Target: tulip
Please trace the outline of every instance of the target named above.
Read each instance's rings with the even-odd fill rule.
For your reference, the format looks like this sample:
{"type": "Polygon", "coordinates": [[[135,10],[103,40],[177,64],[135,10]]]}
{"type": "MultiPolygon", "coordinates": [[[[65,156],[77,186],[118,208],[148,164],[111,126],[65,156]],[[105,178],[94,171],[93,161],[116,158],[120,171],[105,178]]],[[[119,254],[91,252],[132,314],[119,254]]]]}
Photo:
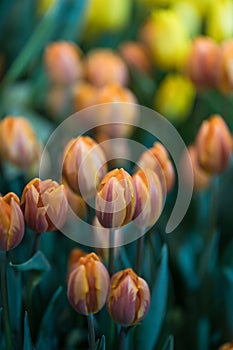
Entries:
{"type": "Polygon", "coordinates": [[[73,101],[73,108],[74,112],[76,112],[80,110],[91,106],[95,104],[95,100],[97,91],[97,88],[91,84],[90,84],[86,82],[82,82],[76,84],[73,89],[72,99],[73,101]]]}
{"type": "Polygon", "coordinates": [[[23,214],[20,208],[20,201],[18,196],[11,192],[4,196],[5,197],[0,196],[0,251],[7,251],[12,249],[16,247],[20,243],[23,238],[24,234],[24,221],[23,214]]]}
{"type": "Polygon", "coordinates": [[[233,342],[228,342],[230,343],[226,343],[222,345],[219,349],[220,350],[233,350],[233,342]]]}
{"type": "Polygon", "coordinates": [[[148,227],[153,225],[158,219],[162,211],[164,203],[164,195],[162,185],[157,174],[152,170],[148,169],[137,171],[133,176],[134,185],[135,189],[136,197],[136,203],[134,215],[135,222],[138,226],[143,227],[148,227]]]}
{"type": "Polygon", "coordinates": [[[206,34],[214,39],[219,42],[232,37],[233,35],[233,20],[232,22],[233,14],[233,5],[232,0],[214,0],[210,5],[207,13],[206,24],[206,34]]]}
{"type": "Polygon", "coordinates": [[[77,45],[73,43],[64,41],[60,41],[49,44],[46,48],[44,56],[44,62],[47,73],[50,80],[53,84],[67,85],[72,83],[83,76],[83,69],[81,59],[81,51],[77,45]]]}
{"type": "Polygon", "coordinates": [[[187,62],[187,71],[190,78],[194,84],[198,87],[212,87],[216,86],[217,81],[218,69],[220,57],[221,52],[220,47],[213,39],[206,37],[197,37],[193,42],[191,48],[189,56],[187,62]]]}
{"type": "Polygon", "coordinates": [[[91,51],[90,51],[84,63],[85,65],[85,70],[86,76],[89,82],[98,87],[101,87],[107,84],[112,83],[118,84],[123,86],[127,84],[129,77],[128,70],[126,65],[120,56],[109,49],[96,49],[91,51]]]}
{"type": "Polygon", "coordinates": [[[148,168],[149,168],[155,171],[159,177],[161,183],[162,185],[164,193],[165,191],[164,186],[166,186],[166,189],[168,193],[172,188],[174,184],[175,178],[175,174],[173,165],[169,158],[168,152],[162,144],[158,142],[155,142],[152,148],[149,149],[142,154],[138,162],[138,166],[143,169],[148,168]],[[164,182],[165,179],[165,184],[164,182]]]}
{"type": "Polygon", "coordinates": [[[110,282],[110,289],[108,301],[108,310],[113,320],[123,326],[130,326],[134,325],[142,320],[145,316],[149,308],[150,302],[150,291],[148,285],[145,280],[137,276],[131,268],[129,268],[118,272],[113,275],[110,282]]]}
{"type": "Polygon", "coordinates": [[[105,154],[101,148],[92,138],[81,136],[77,138],[70,141],[67,146],[64,153],[63,174],[64,179],[74,192],[80,195],[88,197],[92,197],[96,193],[96,189],[100,182],[104,176],[107,170],[105,154]]]}
{"type": "Polygon", "coordinates": [[[82,257],[78,260],[77,267],[69,274],[68,281],[68,286],[67,293],[68,299],[73,308],[80,314],[87,315],[96,313],[102,309],[106,301],[108,295],[110,278],[107,270],[104,265],[100,260],[98,256],[94,252],[82,257]]]}
{"type": "Polygon", "coordinates": [[[132,178],[125,170],[121,168],[122,169],[115,169],[106,174],[104,178],[101,182],[97,193],[96,200],[96,214],[98,218],[100,223],[103,227],[112,228],[118,228],[125,225],[130,222],[133,216],[135,208],[135,192],[132,178]]]}
{"type": "Polygon", "coordinates": [[[179,0],[178,2],[174,0],[174,4],[172,5],[172,9],[179,15],[190,37],[195,37],[201,32],[202,26],[202,20],[198,12],[197,5],[196,7],[196,2],[193,2],[185,0],[179,0]]]}
{"type": "Polygon", "coordinates": [[[65,191],[63,185],[60,185],[56,182],[49,179],[43,181],[37,178],[35,178],[28,183],[25,187],[23,191],[21,202],[21,206],[24,216],[26,223],[31,229],[38,233],[53,231],[62,227],[66,221],[67,215],[68,204],[65,191]]]}
{"type": "Polygon", "coordinates": [[[121,55],[129,67],[132,67],[144,74],[148,74],[152,71],[152,66],[150,58],[148,53],[145,47],[141,44],[136,42],[130,41],[126,41],[121,44],[119,48],[121,55]]]}
{"type": "Polygon", "coordinates": [[[154,12],[152,14],[143,26],[140,33],[140,37],[145,46],[147,47],[156,65],[163,69],[182,69],[186,60],[190,45],[190,42],[187,31],[178,14],[169,9],[166,10],[162,9],[154,12]]]}
{"type": "Polygon", "coordinates": [[[224,171],[228,166],[230,161],[231,149],[231,136],[227,126],[225,122],[220,115],[214,115],[207,120],[203,121],[198,132],[196,139],[197,158],[200,165],[205,171],[211,174],[218,174],[224,171]]]}
{"type": "Polygon", "coordinates": [[[78,266],[79,260],[82,256],[83,257],[87,255],[87,253],[81,249],[77,248],[73,248],[75,249],[72,249],[69,255],[68,264],[68,275],[78,266]]]}
{"type": "Polygon", "coordinates": [[[81,218],[84,218],[87,214],[87,208],[86,203],[83,198],[73,191],[68,185],[63,178],[62,182],[64,186],[67,197],[68,203],[70,206],[74,214],[81,218]]]}
{"type": "Polygon", "coordinates": [[[155,109],[169,120],[175,123],[184,121],[189,115],[193,107],[195,95],[195,88],[191,81],[185,77],[181,75],[177,74],[169,74],[162,80],[157,90],[155,97],[155,109]],[[177,95],[177,91],[179,91],[179,95],[177,95]]]}
{"type": "Polygon", "coordinates": [[[107,135],[114,138],[121,137],[129,137],[133,132],[135,123],[137,122],[138,114],[137,98],[129,89],[125,88],[113,83],[104,86],[97,92],[95,102],[97,104],[101,104],[101,107],[96,109],[98,116],[101,125],[97,129],[97,131],[107,135]]]}
{"type": "Polygon", "coordinates": [[[6,116],[0,123],[0,153],[2,158],[7,161],[16,166],[23,168],[31,166],[35,164],[38,159],[39,153],[39,146],[35,135],[33,130],[31,126],[25,118],[20,117],[6,116]]]}

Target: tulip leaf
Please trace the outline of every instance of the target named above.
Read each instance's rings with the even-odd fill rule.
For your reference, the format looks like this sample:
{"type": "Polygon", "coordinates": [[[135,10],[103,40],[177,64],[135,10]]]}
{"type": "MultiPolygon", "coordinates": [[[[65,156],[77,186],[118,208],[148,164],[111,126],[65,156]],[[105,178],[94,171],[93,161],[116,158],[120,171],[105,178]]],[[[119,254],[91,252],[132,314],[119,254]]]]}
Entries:
{"type": "Polygon", "coordinates": [[[160,265],[159,266],[156,279],[154,285],[152,286],[150,307],[148,313],[145,318],[139,326],[135,328],[133,336],[134,348],[139,349],[145,348],[148,350],[153,350],[157,342],[164,318],[166,310],[167,299],[168,293],[168,281],[169,283],[168,274],[168,253],[167,248],[165,245],[162,249],[160,265]]]}
{"type": "Polygon", "coordinates": [[[58,348],[57,340],[56,331],[57,318],[60,311],[60,306],[62,287],[60,286],[55,292],[46,310],[41,323],[39,330],[39,332],[36,344],[36,350],[42,350],[46,349],[55,350],[58,348]]]}
{"type": "Polygon", "coordinates": [[[37,251],[30,259],[22,263],[18,264],[10,263],[10,265],[19,271],[31,271],[31,270],[43,272],[48,271],[51,269],[50,264],[44,255],[41,251],[37,251]]]}
{"type": "Polygon", "coordinates": [[[170,335],[167,339],[162,349],[163,350],[174,350],[174,339],[173,335],[170,335]]]}
{"type": "Polygon", "coordinates": [[[25,312],[24,323],[24,333],[23,346],[23,350],[34,350],[34,349],[31,337],[31,333],[30,331],[28,317],[27,312],[25,312]]]}
{"type": "Polygon", "coordinates": [[[105,350],[106,348],[106,344],[105,337],[103,334],[100,340],[99,338],[96,343],[96,347],[95,350],[105,350]]]}

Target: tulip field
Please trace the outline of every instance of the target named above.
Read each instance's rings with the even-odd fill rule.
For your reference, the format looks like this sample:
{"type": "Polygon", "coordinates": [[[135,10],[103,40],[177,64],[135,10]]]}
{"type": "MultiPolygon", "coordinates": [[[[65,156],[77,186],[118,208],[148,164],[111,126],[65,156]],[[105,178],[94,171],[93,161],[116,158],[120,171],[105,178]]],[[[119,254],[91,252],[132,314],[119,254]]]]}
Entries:
{"type": "Polygon", "coordinates": [[[0,350],[233,350],[233,161],[233,0],[0,0],[0,350]]]}

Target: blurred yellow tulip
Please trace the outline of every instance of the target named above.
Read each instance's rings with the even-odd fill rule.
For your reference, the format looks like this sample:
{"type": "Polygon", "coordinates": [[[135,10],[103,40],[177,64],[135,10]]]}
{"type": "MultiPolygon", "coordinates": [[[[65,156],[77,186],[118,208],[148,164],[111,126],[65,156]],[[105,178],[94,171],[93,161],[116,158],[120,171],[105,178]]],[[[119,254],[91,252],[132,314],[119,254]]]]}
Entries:
{"type": "Polygon", "coordinates": [[[190,47],[190,39],[186,29],[179,15],[173,11],[168,9],[162,9],[153,12],[152,16],[145,23],[141,30],[140,37],[143,42],[146,46],[151,54],[155,62],[155,64],[164,69],[183,69],[190,47]]]}
{"type": "Polygon", "coordinates": [[[183,0],[181,1],[175,2],[172,8],[180,17],[188,33],[191,37],[194,37],[200,34],[201,31],[202,21],[197,8],[194,3],[183,0]]]}
{"type": "Polygon", "coordinates": [[[195,88],[191,81],[185,77],[181,75],[177,74],[171,74],[167,75],[161,83],[157,91],[155,98],[155,109],[160,113],[173,122],[181,122],[187,118],[190,112],[194,102],[195,94],[195,88]]]}
{"type": "Polygon", "coordinates": [[[87,8],[86,21],[87,31],[89,35],[93,34],[97,34],[106,31],[113,31],[122,29],[129,21],[131,13],[132,4],[132,0],[89,0],[87,8]]]}
{"type": "Polygon", "coordinates": [[[215,39],[216,41],[220,42],[233,36],[233,0],[215,0],[210,7],[207,15],[206,32],[207,35],[215,39]]]}

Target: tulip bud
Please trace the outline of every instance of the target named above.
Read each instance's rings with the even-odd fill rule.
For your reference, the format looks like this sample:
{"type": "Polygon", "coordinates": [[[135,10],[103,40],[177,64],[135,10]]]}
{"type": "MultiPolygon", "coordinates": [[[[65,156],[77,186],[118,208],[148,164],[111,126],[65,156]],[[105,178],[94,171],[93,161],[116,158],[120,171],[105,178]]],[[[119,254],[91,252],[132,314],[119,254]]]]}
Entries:
{"type": "Polygon", "coordinates": [[[104,153],[100,146],[92,139],[89,137],[85,137],[81,136],[77,138],[70,141],[67,146],[64,153],[63,174],[64,179],[74,192],[84,196],[91,197],[96,193],[96,189],[102,179],[107,171],[106,160],[104,153]]]}
{"type": "Polygon", "coordinates": [[[106,174],[104,178],[101,182],[97,193],[96,200],[96,214],[98,218],[100,223],[103,227],[112,228],[118,228],[127,224],[130,222],[133,216],[135,208],[135,192],[132,177],[122,168],[120,169],[115,169],[106,174]]]}
{"type": "Polygon", "coordinates": [[[215,41],[210,38],[206,37],[197,37],[193,42],[191,48],[189,56],[187,62],[187,71],[190,78],[194,84],[198,87],[212,87],[216,86],[217,80],[219,61],[221,52],[220,48],[215,41]]]}
{"type": "Polygon", "coordinates": [[[76,215],[81,218],[85,217],[87,214],[87,208],[86,203],[83,198],[73,191],[69,186],[63,178],[62,182],[64,186],[68,202],[68,203],[70,206],[75,215],[76,215]]]}
{"type": "Polygon", "coordinates": [[[57,84],[65,85],[70,84],[82,77],[83,71],[81,60],[81,52],[79,48],[76,44],[64,41],[59,41],[50,44],[46,48],[44,56],[44,62],[47,73],[49,78],[52,83],[57,84]]]}
{"type": "Polygon", "coordinates": [[[226,343],[222,345],[219,349],[220,350],[233,350],[233,342],[228,342],[230,343],[226,343]]]}
{"type": "Polygon", "coordinates": [[[211,37],[215,39],[216,41],[220,42],[233,36],[233,20],[232,22],[233,14],[233,5],[232,0],[214,0],[210,5],[207,13],[206,24],[206,34],[211,37]]]}
{"type": "Polygon", "coordinates": [[[166,186],[166,189],[168,193],[172,188],[174,184],[175,178],[175,174],[173,165],[169,158],[168,152],[162,144],[158,142],[155,142],[152,148],[149,149],[142,154],[138,162],[138,166],[143,169],[149,168],[156,172],[157,176],[158,175],[163,188],[164,188],[164,185],[166,186]],[[167,184],[164,184],[164,182],[164,178],[166,183],[167,184]]]}
{"type": "Polygon", "coordinates": [[[218,77],[217,84],[218,88],[224,93],[231,93],[233,90],[233,72],[232,68],[233,54],[233,41],[232,39],[222,43],[221,48],[220,60],[219,61],[218,72],[217,79],[218,77]]]}
{"type": "Polygon", "coordinates": [[[108,84],[100,89],[96,95],[95,104],[103,104],[99,110],[99,114],[98,116],[100,121],[103,125],[99,126],[97,130],[102,133],[106,134],[110,137],[126,137],[130,135],[134,129],[134,126],[137,120],[138,116],[137,112],[138,112],[137,100],[134,94],[128,89],[115,84],[108,84]]]}
{"type": "Polygon", "coordinates": [[[184,0],[179,0],[178,2],[174,1],[172,8],[180,17],[190,37],[195,37],[201,32],[202,26],[202,20],[198,12],[197,5],[196,7],[196,2],[184,0]]]}
{"type": "Polygon", "coordinates": [[[152,56],[154,60],[156,65],[163,69],[182,69],[186,60],[189,49],[190,43],[186,29],[181,20],[178,14],[171,10],[165,10],[161,9],[154,12],[144,25],[141,30],[140,37],[142,41],[148,49],[152,56]]]}
{"type": "Polygon", "coordinates": [[[4,196],[5,197],[0,196],[0,251],[7,251],[12,249],[16,247],[20,243],[23,238],[24,234],[24,221],[23,214],[20,208],[20,202],[18,196],[11,192],[4,196]]]}
{"type": "Polygon", "coordinates": [[[95,253],[91,253],[87,255],[80,258],[75,269],[69,274],[68,281],[68,286],[67,293],[68,299],[73,308],[79,313],[85,315],[96,313],[103,307],[106,301],[108,295],[109,287],[109,275],[107,270],[103,264],[95,253]]]}
{"type": "Polygon", "coordinates": [[[34,164],[38,160],[39,152],[39,146],[36,137],[32,128],[28,121],[22,117],[18,117],[6,116],[0,123],[0,149],[1,157],[10,163],[21,168],[28,167],[34,164]]]}
{"type": "Polygon", "coordinates": [[[231,149],[231,136],[227,126],[225,122],[220,115],[214,115],[207,120],[203,121],[197,135],[196,142],[197,155],[198,161],[201,167],[207,172],[211,174],[217,174],[223,172],[228,166],[230,161],[231,149]]]}
{"type": "Polygon", "coordinates": [[[148,227],[154,225],[158,219],[162,211],[164,203],[164,193],[162,185],[157,174],[152,170],[148,169],[137,171],[133,176],[134,185],[135,189],[136,197],[136,203],[134,215],[134,221],[138,226],[143,227],[148,227]]]}
{"type": "Polygon", "coordinates": [[[150,73],[152,69],[152,65],[150,60],[149,55],[146,49],[142,44],[135,42],[131,41],[127,41],[120,45],[119,50],[123,58],[128,65],[129,66],[134,68],[141,72],[141,73],[148,74],[150,73]]]}
{"type": "Polygon", "coordinates": [[[68,205],[65,191],[63,185],[60,185],[56,182],[49,179],[43,181],[37,178],[35,178],[28,183],[25,187],[22,196],[21,202],[21,206],[24,216],[26,223],[31,229],[38,233],[41,233],[50,231],[54,231],[61,228],[64,224],[66,220],[67,216],[67,211],[68,205]]]}
{"type": "Polygon", "coordinates": [[[192,109],[194,103],[195,93],[195,88],[190,80],[183,76],[178,74],[168,74],[161,82],[156,92],[155,99],[155,109],[164,116],[172,122],[181,122],[185,120],[189,115],[192,109]],[[176,92],[179,91],[179,94],[176,92]]]}
{"type": "Polygon", "coordinates": [[[81,249],[77,248],[73,248],[75,249],[72,249],[69,255],[68,264],[68,275],[78,266],[79,260],[82,256],[83,257],[87,255],[87,253],[81,249]]]}
{"type": "Polygon", "coordinates": [[[118,84],[123,86],[127,84],[129,79],[127,66],[121,58],[121,57],[109,49],[95,49],[89,53],[84,64],[85,64],[85,71],[87,79],[94,85],[98,87],[101,87],[107,84],[112,83],[118,84]]]}
{"type": "Polygon", "coordinates": [[[96,87],[88,83],[84,82],[75,85],[73,91],[73,108],[74,112],[76,112],[80,110],[91,106],[95,104],[96,95],[97,91],[96,87]]]}
{"type": "Polygon", "coordinates": [[[142,320],[145,316],[149,308],[150,302],[150,291],[148,285],[145,280],[137,276],[131,268],[129,268],[118,272],[113,275],[110,282],[110,291],[108,301],[108,309],[111,316],[114,320],[116,322],[123,326],[130,326],[134,325],[142,320]]]}
{"type": "MultiPolygon", "coordinates": [[[[196,147],[193,145],[188,147],[188,149],[192,164],[194,179],[194,191],[198,192],[204,190],[209,187],[209,186],[211,182],[211,176],[200,166],[198,162],[197,155],[196,147]]],[[[182,170],[183,170],[183,174],[185,174],[185,178],[187,175],[187,183],[189,180],[189,174],[186,174],[186,168],[183,167],[182,170]]]]}

